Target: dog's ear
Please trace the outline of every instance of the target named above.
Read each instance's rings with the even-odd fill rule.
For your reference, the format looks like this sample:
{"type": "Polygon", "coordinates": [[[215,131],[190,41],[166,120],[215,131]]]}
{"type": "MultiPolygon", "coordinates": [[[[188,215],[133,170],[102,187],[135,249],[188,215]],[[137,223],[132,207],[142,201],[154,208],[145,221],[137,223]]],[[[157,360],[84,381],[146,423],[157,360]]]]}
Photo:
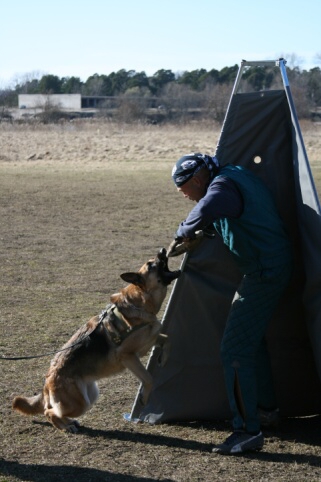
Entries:
{"type": "Polygon", "coordinates": [[[140,287],[144,287],[145,285],[145,281],[143,277],[140,273],[134,272],[127,272],[120,275],[121,278],[128,283],[130,283],[136,285],[140,287]]]}

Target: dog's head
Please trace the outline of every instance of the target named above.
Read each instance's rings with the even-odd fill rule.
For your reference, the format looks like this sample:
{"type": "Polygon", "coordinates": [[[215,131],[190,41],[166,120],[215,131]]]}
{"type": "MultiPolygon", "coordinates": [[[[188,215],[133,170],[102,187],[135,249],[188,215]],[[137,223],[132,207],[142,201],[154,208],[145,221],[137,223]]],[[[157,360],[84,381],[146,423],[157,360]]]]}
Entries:
{"type": "Polygon", "coordinates": [[[155,258],[151,259],[142,266],[138,272],[130,272],[121,274],[121,278],[125,281],[140,287],[141,288],[146,291],[158,287],[161,285],[167,287],[172,281],[179,277],[181,270],[170,271],[168,267],[168,259],[165,248],[162,248],[158,253],[155,258]]]}

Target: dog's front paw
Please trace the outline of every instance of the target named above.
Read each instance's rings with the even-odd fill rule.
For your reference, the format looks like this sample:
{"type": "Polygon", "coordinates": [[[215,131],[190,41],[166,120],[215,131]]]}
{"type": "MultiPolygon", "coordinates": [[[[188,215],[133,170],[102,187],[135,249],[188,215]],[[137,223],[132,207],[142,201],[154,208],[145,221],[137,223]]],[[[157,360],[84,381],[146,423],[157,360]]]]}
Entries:
{"type": "Polygon", "coordinates": [[[138,400],[141,406],[144,407],[147,403],[148,399],[149,398],[145,396],[147,395],[141,392],[139,396],[139,399],[138,400]]]}
{"type": "Polygon", "coordinates": [[[150,394],[152,389],[152,386],[148,386],[150,385],[146,386],[143,386],[141,389],[139,396],[139,401],[142,406],[145,406],[147,403],[149,399],[150,394]]]}
{"type": "Polygon", "coordinates": [[[171,345],[169,341],[167,340],[161,347],[159,356],[158,356],[157,360],[160,367],[164,367],[167,362],[169,358],[170,351],[171,345]]]}
{"type": "Polygon", "coordinates": [[[138,398],[138,402],[141,407],[143,408],[146,404],[143,399],[143,397],[141,393],[138,398]]]}

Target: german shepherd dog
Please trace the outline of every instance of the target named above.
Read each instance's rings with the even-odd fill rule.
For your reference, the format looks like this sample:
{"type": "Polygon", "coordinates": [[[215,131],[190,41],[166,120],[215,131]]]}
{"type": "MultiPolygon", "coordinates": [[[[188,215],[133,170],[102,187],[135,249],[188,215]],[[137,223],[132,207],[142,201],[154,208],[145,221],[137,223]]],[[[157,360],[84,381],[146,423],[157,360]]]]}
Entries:
{"type": "Polygon", "coordinates": [[[17,396],[13,401],[13,409],[27,415],[44,414],[56,428],[74,433],[78,431],[79,423],[73,418],[83,415],[97,400],[99,393],[96,381],[120,372],[127,368],[142,382],[142,388],[140,394],[142,405],[146,404],[152,388],[152,377],[140,361],[140,357],[146,354],[153,345],[160,345],[166,354],[168,344],[167,335],[161,333],[161,325],[156,316],[160,309],[166,295],[168,285],[179,276],[180,271],[169,271],[166,251],[163,247],[155,258],[150,260],[141,267],[138,272],[129,272],[122,274],[121,278],[129,284],[118,293],[112,295],[110,299],[111,303],[100,315],[92,318],[78,330],[55,356],[51,362],[42,392],[32,397],[17,396]]]}

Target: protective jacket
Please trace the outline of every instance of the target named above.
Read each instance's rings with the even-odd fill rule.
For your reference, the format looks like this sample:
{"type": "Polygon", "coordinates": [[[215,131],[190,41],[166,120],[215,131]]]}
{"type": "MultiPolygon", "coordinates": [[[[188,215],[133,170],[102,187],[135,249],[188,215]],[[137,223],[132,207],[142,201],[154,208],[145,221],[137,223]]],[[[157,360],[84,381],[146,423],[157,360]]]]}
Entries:
{"type": "Polygon", "coordinates": [[[243,273],[249,273],[283,265],[288,259],[291,251],[288,237],[285,231],[284,225],[277,211],[272,195],[264,184],[258,177],[249,171],[239,166],[227,165],[221,169],[219,176],[225,176],[234,181],[240,191],[243,198],[243,212],[239,218],[219,218],[214,221],[215,230],[222,236],[224,244],[230,249],[243,273]]]}
{"type": "Polygon", "coordinates": [[[279,215],[270,191],[258,177],[250,171],[240,166],[228,165],[221,168],[209,186],[206,194],[191,212],[187,219],[181,224],[177,232],[178,236],[191,237],[191,232],[213,223],[216,230],[222,237],[224,243],[232,253],[242,273],[247,274],[272,268],[288,263],[291,251],[290,244],[284,225],[279,215]],[[242,210],[234,215],[230,207],[227,210],[233,214],[225,214],[224,209],[232,195],[226,194],[226,188],[232,183],[242,198],[242,210]],[[221,204],[219,211],[217,208],[217,204],[221,204]],[[219,203],[220,197],[223,201],[219,203]]]}

